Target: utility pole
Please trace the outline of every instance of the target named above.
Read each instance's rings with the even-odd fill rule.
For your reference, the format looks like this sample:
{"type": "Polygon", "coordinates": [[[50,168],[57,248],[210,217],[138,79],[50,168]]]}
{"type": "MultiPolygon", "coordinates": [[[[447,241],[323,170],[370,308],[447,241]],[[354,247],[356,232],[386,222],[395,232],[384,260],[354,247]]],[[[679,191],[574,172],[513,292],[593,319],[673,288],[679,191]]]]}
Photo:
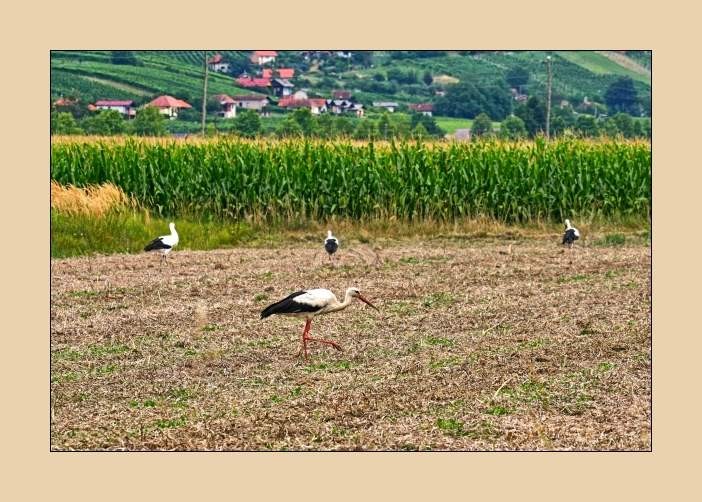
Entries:
{"type": "Polygon", "coordinates": [[[547,82],[547,99],[546,122],[546,137],[550,140],[550,122],[552,94],[552,79],[551,56],[546,56],[547,73],[548,77],[547,82]]]}
{"type": "Polygon", "coordinates": [[[203,137],[205,134],[206,113],[207,97],[207,89],[208,71],[207,52],[205,49],[204,54],[204,76],[203,97],[202,104],[201,127],[201,133],[203,137]]]}

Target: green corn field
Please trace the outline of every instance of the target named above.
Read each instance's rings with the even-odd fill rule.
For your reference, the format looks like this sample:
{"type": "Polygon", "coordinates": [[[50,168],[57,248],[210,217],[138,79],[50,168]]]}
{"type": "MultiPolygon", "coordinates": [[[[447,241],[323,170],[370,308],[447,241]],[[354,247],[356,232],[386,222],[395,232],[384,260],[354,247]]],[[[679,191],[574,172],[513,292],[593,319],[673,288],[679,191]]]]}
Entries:
{"type": "Polygon", "coordinates": [[[174,216],[193,215],[229,218],[256,218],[273,221],[299,221],[337,217],[355,219],[389,218],[407,221],[422,219],[449,221],[463,218],[488,217],[507,222],[561,221],[565,218],[624,217],[648,217],[651,203],[651,150],[648,141],[596,141],[573,139],[526,142],[479,141],[467,143],[436,142],[364,143],[343,140],[332,142],[310,140],[252,141],[233,139],[164,140],[136,139],[53,138],[51,176],[57,183],[81,186],[111,182],[156,214],[174,216]]]}

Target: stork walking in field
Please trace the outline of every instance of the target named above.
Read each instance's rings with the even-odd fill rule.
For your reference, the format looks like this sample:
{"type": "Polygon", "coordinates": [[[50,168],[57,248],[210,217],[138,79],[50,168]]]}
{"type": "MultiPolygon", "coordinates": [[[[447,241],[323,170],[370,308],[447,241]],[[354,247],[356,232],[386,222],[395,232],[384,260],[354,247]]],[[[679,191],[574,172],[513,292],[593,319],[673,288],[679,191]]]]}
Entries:
{"type": "Polygon", "coordinates": [[[179,242],[179,237],[174,224],[172,221],[169,226],[171,232],[170,234],[158,237],[145,246],[144,251],[149,252],[157,252],[161,254],[161,258],[160,267],[165,262],[168,254],[179,242]]]}
{"type": "Polygon", "coordinates": [[[332,259],[332,255],[338,250],[339,244],[338,239],[332,235],[332,231],[328,230],[327,238],[325,239],[324,244],[325,249],[328,254],[331,263],[333,263],[332,259]]]}
{"type": "Polygon", "coordinates": [[[574,242],[579,239],[580,235],[579,231],[574,227],[571,224],[569,219],[565,219],[565,224],[566,228],[563,237],[562,244],[565,245],[567,244],[571,249],[574,242]]]}
{"type": "Polygon", "coordinates": [[[355,299],[359,299],[374,309],[378,310],[373,304],[363,297],[357,288],[351,287],[346,290],[344,301],[340,302],[334,294],[329,289],[312,289],[298,291],[277,302],[266,307],[261,313],[261,320],[275,314],[304,318],[306,322],[302,337],[302,346],[297,356],[304,352],[304,358],[308,359],[307,341],[314,341],[331,346],[340,351],[342,350],[338,344],[332,341],[323,339],[310,337],[309,333],[312,320],[315,316],[341,311],[350,305],[355,299]]]}

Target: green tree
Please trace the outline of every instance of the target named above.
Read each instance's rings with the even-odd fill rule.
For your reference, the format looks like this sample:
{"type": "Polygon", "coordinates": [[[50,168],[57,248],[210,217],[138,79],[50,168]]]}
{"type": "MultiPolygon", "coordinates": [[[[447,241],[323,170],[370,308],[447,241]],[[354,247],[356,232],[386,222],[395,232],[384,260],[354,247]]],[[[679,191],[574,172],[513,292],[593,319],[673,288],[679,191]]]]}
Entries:
{"type": "Polygon", "coordinates": [[[378,72],[373,75],[373,79],[378,82],[382,82],[386,81],[386,77],[384,73],[382,73],[378,72]]]}
{"type": "Polygon", "coordinates": [[[599,131],[600,135],[608,137],[613,138],[621,134],[618,128],[616,123],[613,118],[610,117],[600,123],[599,127],[599,131]]]}
{"type": "Polygon", "coordinates": [[[390,122],[387,112],[384,112],[378,122],[378,127],[379,137],[384,138],[382,139],[387,139],[393,135],[393,128],[390,122]]]}
{"type": "Polygon", "coordinates": [[[142,136],[163,136],[166,132],[165,119],[158,109],[152,106],[147,106],[138,112],[136,117],[132,122],[132,127],[135,133],[136,134],[142,136]]]}
{"type": "Polygon", "coordinates": [[[447,90],[446,95],[439,98],[435,104],[435,110],[438,115],[468,118],[474,118],[481,113],[485,113],[497,120],[502,120],[511,113],[513,100],[505,82],[489,85],[479,85],[466,81],[450,86],[447,90]]]}
{"type": "Polygon", "coordinates": [[[51,133],[59,135],[64,135],[83,134],[82,129],[78,125],[73,115],[67,112],[57,112],[54,119],[51,133]]]}
{"type": "Polygon", "coordinates": [[[618,112],[623,112],[635,115],[639,115],[639,105],[637,93],[632,79],[628,77],[621,77],[612,83],[605,91],[604,98],[611,115],[618,112]]]}
{"type": "Polygon", "coordinates": [[[292,118],[297,122],[305,136],[311,136],[316,134],[316,123],[310,109],[308,108],[299,108],[292,113],[292,118]]]}
{"type": "Polygon", "coordinates": [[[471,136],[475,137],[488,136],[492,134],[493,130],[492,125],[492,121],[488,115],[484,113],[480,113],[475,119],[472,126],[471,131],[471,136]]]}
{"type": "Polygon", "coordinates": [[[414,128],[412,131],[412,136],[417,139],[424,139],[428,137],[429,135],[426,129],[422,123],[418,123],[414,128]]]}
{"type": "Polygon", "coordinates": [[[236,133],[242,136],[251,138],[257,136],[261,130],[261,122],[258,114],[252,110],[243,110],[239,113],[238,113],[234,120],[233,128],[236,133]]]}
{"type": "Polygon", "coordinates": [[[537,133],[545,131],[546,107],[545,102],[536,96],[532,96],[527,100],[526,104],[521,104],[515,108],[514,115],[520,118],[524,123],[530,137],[535,137],[537,133]]]}
{"type": "Polygon", "coordinates": [[[354,124],[351,119],[350,119],[341,115],[334,120],[334,126],[337,134],[343,136],[350,137],[354,134],[355,128],[354,124]]]}
{"type": "Polygon", "coordinates": [[[520,66],[516,66],[509,69],[505,76],[505,80],[511,87],[519,89],[527,85],[530,77],[529,71],[520,66]]]}
{"type": "Polygon", "coordinates": [[[277,132],[278,136],[286,138],[295,137],[299,137],[303,135],[303,131],[299,123],[289,114],[281,123],[279,127],[277,132]]]}
{"type": "Polygon", "coordinates": [[[428,135],[436,137],[443,137],[445,133],[438,125],[434,117],[426,115],[419,113],[411,113],[411,119],[410,128],[413,129],[415,128],[417,124],[422,124],[428,135]]]}
{"type": "Polygon", "coordinates": [[[125,132],[125,122],[120,113],[115,110],[104,110],[95,115],[88,117],[82,121],[81,125],[87,134],[98,135],[110,135],[121,134],[125,132]]]}
{"type": "Polygon", "coordinates": [[[635,136],[634,126],[634,122],[632,118],[629,114],[623,113],[618,113],[612,117],[622,135],[627,138],[631,138],[635,136]]]}
{"type": "Polygon", "coordinates": [[[515,140],[521,139],[526,137],[528,133],[525,125],[522,119],[516,116],[510,116],[502,122],[500,127],[499,136],[504,139],[515,140]]]}
{"type": "Polygon", "coordinates": [[[579,115],[576,121],[575,126],[576,130],[582,134],[580,135],[592,137],[598,135],[598,128],[596,120],[593,116],[587,115],[579,115]]]}
{"type": "Polygon", "coordinates": [[[423,82],[428,86],[432,84],[433,82],[433,78],[431,72],[428,70],[426,70],[423,75],[423,82]]]}
{"type": "Polygon", "coordinates": [[[372,139],[377,137],[377,130],[373,121],[369,119],[363,119],[358,122],[355,130],[353,135],[354,139],[372,139]]]}
{"type": "Polygon", "coordinates": [[[321,115],[317,118],[317,122],[316,129],[320,137],[325,138],[332,138],[336,136],[336,131],[334,118],[330,113],[326,113],[321,115]]]}

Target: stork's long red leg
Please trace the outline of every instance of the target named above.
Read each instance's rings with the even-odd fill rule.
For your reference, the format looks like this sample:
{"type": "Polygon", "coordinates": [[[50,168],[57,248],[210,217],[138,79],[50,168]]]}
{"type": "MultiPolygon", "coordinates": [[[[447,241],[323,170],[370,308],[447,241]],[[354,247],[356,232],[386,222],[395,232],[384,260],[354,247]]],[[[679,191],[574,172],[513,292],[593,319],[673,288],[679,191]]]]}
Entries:
{"type": "Polygon", "coordinates": [[[300,354],[304,352],[305,359],[308,359],[307,346],[308,334],[311,324],[311,319],[308,319],[306,322],[305,328],[302,335],[302,346],[300,350],[297,355],[299,356],[300,354]]]}
{"type": "Polygon", "coordinates": [[[307,340],[315,341],[320,343],[327,344],[332,346],[336,349],[340,351],[343,351],[341,347],[336,343],[330,340],[321,339],[309,337],[307,337],[307,340]]]}

